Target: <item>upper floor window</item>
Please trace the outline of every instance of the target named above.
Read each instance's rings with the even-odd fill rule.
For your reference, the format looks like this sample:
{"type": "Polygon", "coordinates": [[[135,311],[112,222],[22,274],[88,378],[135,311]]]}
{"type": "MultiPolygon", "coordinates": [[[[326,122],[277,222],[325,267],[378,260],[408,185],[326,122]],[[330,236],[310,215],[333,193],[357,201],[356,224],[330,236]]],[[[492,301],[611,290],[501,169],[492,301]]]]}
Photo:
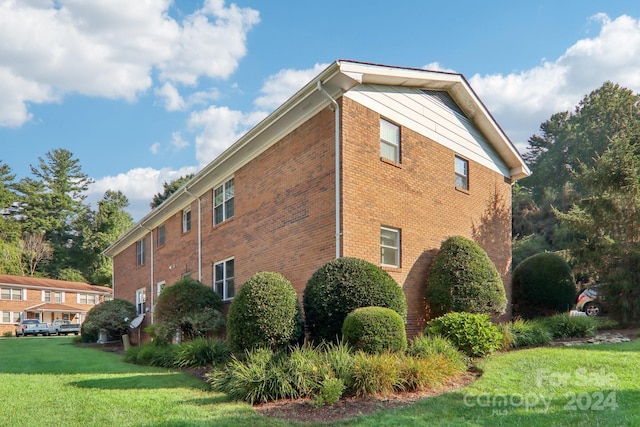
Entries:
{"type": "Polygon", "coordinates": [[[7,300],[23,300],[23,294],[22,289],[8,288],[0,288],[0,299],[7,300]]]}
{"type": "Polygon", "coordinates": [[[145,288],[141,288],[137,290],[136,291],[136,310],[137,314],[142,314],[146,312],[146,290],[145,288]]]}
{"type": "Polygon", "coordinates": [[[60,303],[64,302],[64,294],[65,293],[61,292],[43,291],[42,300],[42,301],[52,303],[60,303]]]}
{"type": "Polygon", "coordinates": [[[233,217],[234,213],[234,179],[232,178],[214,190],[214,226],[224,221],[229,218],[233,217]]]}
{"type": "Polygon", "coordinates": [[[91,294],[77,294],[77,303],[80,304],[90,304],[94,305],[98,303],[99,299],[97,295],[91,294]]]}
{"type": "Polygon", "coordinates": [[[468,165],[469,167],[468,161],[455,155],[455,187],[465,190],[469,190],[469,184],[468,165]]]}
{"type": "Polygon", "coordinates": [[[182,231],[183,233],[187,232],[191,230],[191,208],[183,210],[182,215],[182,231]]]}
{"type": "Polygon", "coordinates": [[[144,265],[145,259],[145,244],[147,239],[143,238],[136,242],[136,262],[138,266],[143,265],[144,265]]]}
{"type": "Polygon", "coordinates": [[[159,226],[157,230],[157,246],[160,247],[164,246],[166,241],[166,228],[164,224],[160,226],[159,226]]]}
{"type": "Polygon", "coordinates": [[[214,264],[214,290],[221,296],[223,300],[227,300],[233,298],[234,294],[234,259],[229,259],[224,261],[214,264]]]}
{"type": "Polygon", "coordinates": [[[400,127],[384,119],[380,119],[380,155],[381,157],[392,161],[396,163],[400,163],[400,127]]]}
{"type": "Polygon", "coordinates": [[[387,227],[381,227],[380,232],[381,264],[385,266],[400,267],[400,230],[395,228],[387,227]]]}

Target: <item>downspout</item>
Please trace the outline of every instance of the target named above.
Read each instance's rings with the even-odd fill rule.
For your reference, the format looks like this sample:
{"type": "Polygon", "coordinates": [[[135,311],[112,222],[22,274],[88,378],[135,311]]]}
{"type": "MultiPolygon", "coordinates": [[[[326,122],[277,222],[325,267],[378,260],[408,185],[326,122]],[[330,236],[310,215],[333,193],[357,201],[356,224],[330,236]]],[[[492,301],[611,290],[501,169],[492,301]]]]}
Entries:
{"type": "Polygon", "coordinates": [[[147,230],[149,232],[150,240],[150,246],[149,244],[150,252],[150,298],[149,310],[151,314],[150,317],[151,317],[150,321],[153,325],[153,311],[154,303],[153,305],[154,271],[154,260],[153,237],[153,231],[150,229],[145,227],[141,224],[139,224],[139,228],[147,230]]]}
{"type": "Polygon", "coordinates": [[[202,225],[201,216],[201,199],[190,192],[185,185],[184,192],[192,197],[197,200],[198,204],[198,281],[202,282],[202,236],[201,223],[202,225]]]}
{"type": "Polygon", "coordinates": [[[335,123],[335,203],[336,207],[335,218],[335,230],[336,258],[341,258],[341,167],[340,144],[340,108],[337,102],[322,86],[321,81],[317,81],[317,89],[323,93],[332,103],[334,105],[335,123]]]}

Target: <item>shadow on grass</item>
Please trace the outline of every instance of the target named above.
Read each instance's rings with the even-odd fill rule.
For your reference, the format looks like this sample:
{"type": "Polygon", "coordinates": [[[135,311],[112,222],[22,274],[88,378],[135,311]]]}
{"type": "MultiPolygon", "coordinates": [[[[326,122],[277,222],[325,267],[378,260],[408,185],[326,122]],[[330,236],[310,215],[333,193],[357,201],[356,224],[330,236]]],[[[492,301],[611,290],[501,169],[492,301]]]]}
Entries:
{"type": "Polygon", "coordinates": [[[115,378],[101,378],[70,382],[69,385],[80,388],[114,390],[143,389],[160,389],[183,388],[188,388],[204,390],[209,390],[208,384],[193,378],[185,379],[185,375],[178,373],[166,373],[164,374],[150,374],[128,375],[115,378]]]}

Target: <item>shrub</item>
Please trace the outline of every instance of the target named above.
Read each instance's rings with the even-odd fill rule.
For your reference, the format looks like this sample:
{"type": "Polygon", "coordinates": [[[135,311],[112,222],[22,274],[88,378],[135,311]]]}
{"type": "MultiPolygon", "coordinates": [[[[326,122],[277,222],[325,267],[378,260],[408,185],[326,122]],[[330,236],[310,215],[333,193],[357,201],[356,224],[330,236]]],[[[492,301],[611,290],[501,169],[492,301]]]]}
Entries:
{"type": "Polygon", "coordinates": [[[512,281],[514,313],[524,318],[528,319],[539,316],[544,316],[555,313],[565,311],[575,304],[576,292],[570,266],[557,254],[549,252],[545,252],[528,257],[514,269],[512,281]]]}
{"type": "Polygon", "coordinates": [[[426,387],[435,387],[443,384],[445,380],[451,376],[465,372],[467,366],[459,364],[442,354],[434,354],[428,358],[404,356],[398,358],[398,367],[402,384],[399,389],[406,391],[413,391],[422,389],[426,387]]]}
{"type": "Polygon", "coordinates": [[[13,337],[13,332],[11,331],[6,331],[3,333],[3,337],[13,337]]]}
{"type": "Polygon", "coordinates": [[[128,301],[121,299],[116,299],[103,302],[91,308],[87,314],[81,328],[82,338],[84,342],[96,342],[99,337],[100,330],[105,329],[109,340],[121,340],[122,336],[128,334],[130,330],[130,322],[136,317],[136,308],[134,304],[128,301]]]}
{"type": "Polygon", "coordinates": [[[362,307],[354,310],[348,314],[344,321],[342,329],[343,339],[357,350],[358,349],[362,350],[368,353],[381,353],[385,351],[404,351],[407,346],[405,326],[402,317],[396,312],[388,308],[380,307],[362,307]]]}
{"type": "Polygon", "coordinates": [[[213,365],[221,365],[230,359],[230,353],[224,341],[216,340],[218,339],[201,337],[187,342],[182,342],[175,351],[175,365],[182,368],[187,367],[199,367],[213,365]]]}
{"type": "Polygon", "coordinates": [[[578,316],[572,317],[565,313],[563,313],[548,317],[540,320],[542,324],[551,334],[555,338],[574,338],[591,336],[595,335],[599,324],[597,320],[591,317],[585,316],[578,316]]]}
{"type": "Polygon", "coordinates": [[[504,287],[499,273],[485,251],[476,242],[461,236],[453,236],[444,241],[435,257],[427,279],[426,290],[426,299],[430,309],[436,317],[452,311],[498,315],[504,313],[506,305],[506,299],[504,287]]]}
{"type": "Polygon", "coordinates": [[[322,344],[318,349],[322,351],[323,358],[331,372],[333,372],[336,377],[342,380],[347,389],[350,389],[353,383],[353,353],[351,347],[343,341],[338,343],[328,342],[322,344]]]}
{"type": "Polygon", "coordinates": [[[548,344],[553,338],[550,331],[539,321],[530,321],[522,319],[518,319],[512,322],[511,329],[514,339],[513,347],[517,348],[535,346],[540,346],[548,344]]]}
{"type": "Polygon", "coordinates": [[[399,367],[398,357],[391,353],[374,354],[372,355],[362,352],[357,352],[354,356],[353,381],[352,391],[357,396],[363,396],[375,394],[388,394],[394,391],[402,389],[403,381],[399,367]]]}
{"type": "Polygon", "coordinates": [[[431,335],[419,335],[412,340],[406,352],[407,355],[415,358],[426,359],[441,356],[447,358],[456,369],[464,370],[467,365],[467,359],[450,340],[440,335],[433,334],[431,335]]]}
{"type": "Polygon", "coordinates": [[[304,290],[303,301],[306,322],[311,339],[318,343],[323,340],[330,341],[339,341],[344,320],[348,314],[356,308],[372,306],[386,307],[396,311],[403,319],[406,317],[407,307],[405,296],[399,285],[381,268],[361,259],[344,257],[330,261],[316,271],[309,280],[304,290]]]}
{"type": "Polygon", "coordinates": [[[500,323],[496,324],[497,327],[500,333],[502,334],[503,338],[500,348],[503,350],[508,350],[515,347],[515,337],[512,331],[512,327],[511,323],[506,322],[504,323],[500,323]]]}
{"type": "Polygon", "coordinates": [[[261,272],[254,275],[241,286],[229,308],[227,320],[227,334],[229,345],[235,352],[264,346],[275,349],[282,348],[301,340],[303,331],[300,326],[302,317],[297,295],[290,282],[279,273],[261,272]]]}
{"type": "Polygon", "coordinates": [[[170,368],[175,366],[175,360],[176,346],[164,344],[160,344],[156,342],[152,342],[137,346],[133,346],[128,349],[125,355],[125,361],[140,365],[155,366],[159,367],[170,368]]]}
{"type": "Polygon", "coordinates": [[[222,304],[221,298],[210,286],[206,286],[191,277],[186,277],[172,285],[165,287],[156,302],[154,310],[155,333],[160,341],[170,342],[179,329],[184,339],[189,340],[202,336],[208,336],[219,333],[224,328],[224,320],[221,312],[222,304]]]}
{"type": "Polygon", "coordinates": [[[344,381],[341,379],[333,377],[326,377],[321,383],[319,392],[314,401],[315,408],[327,405],[327,406],[331,406],[338,402],[344,393],[345,387],[344,381]]]}
{"type": "Polygon", "coordinates": [[[457,312],[452,312],[430,321],[427,326],[426,333],[431,334],[438,334],[447,338],[460,350],[470,357],[481,357],[491,353],[500,348],[503,340],[503,337],[496,325],[492,323],[489,316],[484,314],[480,314],[457,312]]]}

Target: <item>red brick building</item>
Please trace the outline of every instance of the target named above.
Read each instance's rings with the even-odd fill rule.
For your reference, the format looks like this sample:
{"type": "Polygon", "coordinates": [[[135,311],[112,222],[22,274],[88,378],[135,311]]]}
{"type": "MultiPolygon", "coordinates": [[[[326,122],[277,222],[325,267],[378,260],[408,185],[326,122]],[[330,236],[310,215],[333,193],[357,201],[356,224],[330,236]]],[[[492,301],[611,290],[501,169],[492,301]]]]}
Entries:
{"type": "Polygon", "coordinates": [[[511,252],[511,184],[530,173],[523,159],[461,74],[346,61],[336,61],[193,177],[184,187],[151,212],[104,252],[114,260],[114,296],[135,302],[140,312],[146,312],[145,325],[153,321],[153,305],[161,288],[189,275],[213,287],[229,302],[241,284],[258,271],[278,271],[290,280],[300,296],[313,272],[329,260],[342,256],[362,258],[383,267],[405,291],[409,307],[407,329],[412,336],[423,328],[428,315],[424,298],[425,281],[433,255],[447,236],[462,235],[475,239],[488,253],[502,275],[509,296],[510,292],[511,252]]]}
{"type": "Polygon", "coordinates": [[[22,276],[0,274],[0,336],[16,331],[14,325],[24,319],[37,319],[45,323],[50,323],[57,319],[70,321],[82,324],[88,311],[98,303],[112,299],[112,289],[107,287],[91,285],[86,283],[22,276]]]}

